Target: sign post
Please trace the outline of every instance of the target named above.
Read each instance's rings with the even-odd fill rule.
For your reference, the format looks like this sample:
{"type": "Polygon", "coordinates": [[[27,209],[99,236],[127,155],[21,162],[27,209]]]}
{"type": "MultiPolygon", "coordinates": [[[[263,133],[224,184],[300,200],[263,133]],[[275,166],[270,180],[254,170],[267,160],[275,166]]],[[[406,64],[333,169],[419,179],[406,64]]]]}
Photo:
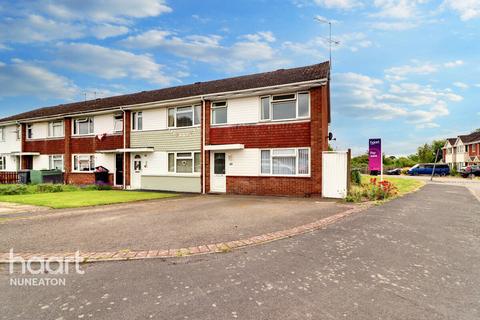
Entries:
{"type": "Polygon", "coordinates": [[[375,173],[380,172],[380,178],[382,182],[383,180],[383,159],[381,143],[381,139],[377,138],[373,139],[369,139],[369,169],[370,173],[375,172],[375,173]]]}

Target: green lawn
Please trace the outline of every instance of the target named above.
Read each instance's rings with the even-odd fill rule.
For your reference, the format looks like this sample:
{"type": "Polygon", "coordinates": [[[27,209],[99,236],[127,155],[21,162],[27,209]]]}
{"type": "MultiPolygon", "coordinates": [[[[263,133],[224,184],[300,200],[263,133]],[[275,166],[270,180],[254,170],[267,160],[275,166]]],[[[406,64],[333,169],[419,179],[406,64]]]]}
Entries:
{"type": "MultiPolygon", "coordinates": [[[[405,194],[416,190],[425,185],[425,182],[416,179],[408,178],[398,178],[390,176],[385,176],[384,174],[384,179],[392,183],[397,187],[398,191],[398,195],[400,196],[405,194]]],[[[362,175],[362,183],[369,183],[371,178],[377,178],[378,182],[380,180],[380,176],[376,176],[376,177],[368,175],[362,175]]]]}
{"type": "Polygon", "coordinates": [[[145,200],[149,200],[173,197],[177,196],[176,194],[149,192],[126,191],[114,190],[95,190],[91,191],[75,191],[67,192],[45,193],[14,195],[0,195],[0,202],[8,202],[50,207],[56,209],[81,207],[122,203],[145,200]]]}

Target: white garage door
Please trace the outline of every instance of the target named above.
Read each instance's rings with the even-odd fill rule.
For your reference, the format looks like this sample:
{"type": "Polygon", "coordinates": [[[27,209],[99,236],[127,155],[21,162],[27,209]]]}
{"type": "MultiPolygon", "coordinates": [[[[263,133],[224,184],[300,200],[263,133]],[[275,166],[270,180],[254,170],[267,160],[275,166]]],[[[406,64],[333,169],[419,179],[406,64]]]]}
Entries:
{"type": "Polygon", "coordinates": [[[348,159],[348,152],[323,152],[322,163],[322,196],[328,198],[345,198],[347,195],[348,159]]]}

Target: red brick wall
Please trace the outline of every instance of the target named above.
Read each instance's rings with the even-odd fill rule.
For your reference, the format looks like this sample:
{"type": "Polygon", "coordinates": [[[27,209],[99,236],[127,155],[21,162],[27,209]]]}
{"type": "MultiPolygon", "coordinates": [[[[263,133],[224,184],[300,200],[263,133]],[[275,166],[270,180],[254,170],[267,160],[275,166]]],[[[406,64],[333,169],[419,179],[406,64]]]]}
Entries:
{"type": "Polygon", "coordinates": [[[227,193],[234,194],[261,195],[270,195],[279,196],[283,195],[298,196],[305,197],[303,196],[318,195],[315,189],[313,189],[314,185],[311,178],[277,177],[251,177],[231,176],[227,176],[227,193]]]}
{"type": "Polygon", "coordinates": [[[303,122],[299,123],[270,124],[250,125],[243,125],[226,127],[210,128],[210,144],[244,144],[246,148],[275,148],[286,147],[305,146],[310,144],[310,122],[303,122]]]}
{"type": "MultiPolygon", "coordinates": [[[[95,184],[95,174],[93,173],[70,173],[68,177],[68,179],[66,183],[71,184],[82,185],[95,184]]],[[[114,174],[112,173],[110,174],[109,175],[109,185],[113,185],[114,178],[114,174]]]]}
{"type": "Polygon", "coordinates": [[[64,137],[60,139],[56,139],[34,140],[26,140],[24,144],[23,151],[26,152],[38,152],[41,154],[46,154],[50,155],[59,154],[64,154],[65,148],[65,142],[64,137]]]}

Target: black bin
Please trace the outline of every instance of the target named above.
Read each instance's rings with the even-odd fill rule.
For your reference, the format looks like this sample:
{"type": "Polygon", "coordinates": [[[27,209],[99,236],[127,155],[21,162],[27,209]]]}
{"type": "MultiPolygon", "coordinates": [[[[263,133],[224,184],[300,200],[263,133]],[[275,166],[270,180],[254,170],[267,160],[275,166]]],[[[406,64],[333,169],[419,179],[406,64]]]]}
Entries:
{"type": "Polygon", "coordinates": [[[28,170],[23,170],[18,172],[19,183],[22,184],[29,184],[31,182],[30,177],[30,171],[28,170]]]}
{"type": "Polygon", "coordinates": [[[106,168],[102,166],[98,166],[100,167],[96,167],[95,176],[95,180],[96,184],[109,184],[109,170],[106,168]]]}

